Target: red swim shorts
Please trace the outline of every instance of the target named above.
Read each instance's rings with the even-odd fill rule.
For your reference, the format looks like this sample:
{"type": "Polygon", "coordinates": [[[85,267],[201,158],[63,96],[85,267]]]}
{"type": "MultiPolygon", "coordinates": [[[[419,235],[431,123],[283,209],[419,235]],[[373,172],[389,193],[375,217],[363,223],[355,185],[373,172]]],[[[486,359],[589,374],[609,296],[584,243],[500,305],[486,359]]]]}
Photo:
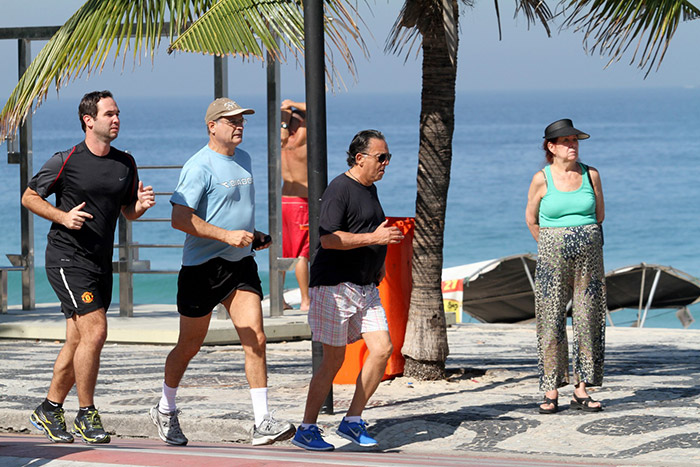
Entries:
{"type": "Polygon", "coordinates": [[[283,248],[283,257],[288,258],[295,258],[302,257],[309,258],[309,220],[308,199],[300,197],[282,196],[282,226],[283,248]]]}

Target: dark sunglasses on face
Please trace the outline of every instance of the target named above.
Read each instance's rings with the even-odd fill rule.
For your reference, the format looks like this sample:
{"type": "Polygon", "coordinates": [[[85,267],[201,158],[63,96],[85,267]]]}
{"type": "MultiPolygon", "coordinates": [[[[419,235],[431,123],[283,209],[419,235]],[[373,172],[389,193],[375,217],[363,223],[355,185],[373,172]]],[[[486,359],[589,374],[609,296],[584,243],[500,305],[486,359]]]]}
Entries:
{"type": "Polygon", "coordinates": [[[392,155],[393,154],[389,153],[374,154],[360,153],[365,156],[375,157],[380,164],[383,163],[389,163],[392,157],[392,155]]]}

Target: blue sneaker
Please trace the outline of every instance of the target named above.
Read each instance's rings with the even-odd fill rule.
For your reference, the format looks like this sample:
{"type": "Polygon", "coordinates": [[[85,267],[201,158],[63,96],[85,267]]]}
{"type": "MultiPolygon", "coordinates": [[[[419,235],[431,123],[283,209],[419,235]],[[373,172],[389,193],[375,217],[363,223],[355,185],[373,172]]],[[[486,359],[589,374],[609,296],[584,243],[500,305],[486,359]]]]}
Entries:
{"type": "Polygon", "coordinates": [[[353,442],[358,445],[364,447],[374,447],[378,445],[377,441],[369,435],[366,429],[367,424],[363,419],[358,423],[354,423],[343,420],[336,431],[338,435],[353,442]]]}
{"type": "Polygon", "coordinates": [[[321,431],[315,424],[306,429],[298,428],[294,437],[290,442],[294,445],[308,450],[317,451],[329,451],[334,450],[334,446],[323,439],[321,435],[321,431]]]}

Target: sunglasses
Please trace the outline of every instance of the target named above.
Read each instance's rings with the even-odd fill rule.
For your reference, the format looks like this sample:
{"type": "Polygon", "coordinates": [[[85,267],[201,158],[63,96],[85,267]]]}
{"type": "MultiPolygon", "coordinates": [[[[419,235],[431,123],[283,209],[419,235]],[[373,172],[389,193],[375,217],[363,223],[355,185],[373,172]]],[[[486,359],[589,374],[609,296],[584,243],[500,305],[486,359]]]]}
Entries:
{"type": "Polygon", "coordinates": [[[236,119],[229,119],[224,117],[220,117],[217,121],[225,124],[229,126],[234,128],[239,127],[244,127],[247,122],[248,121],[244,118],[236,119]]]}
{"type": "Polygon", "coordinates": [[[389,163],[392,157],[392,153],[384,153],[378,154],[372,155],[374,154],[360,153],[365,156],[375,157],[380,164],[385,163],[389,163]]]}

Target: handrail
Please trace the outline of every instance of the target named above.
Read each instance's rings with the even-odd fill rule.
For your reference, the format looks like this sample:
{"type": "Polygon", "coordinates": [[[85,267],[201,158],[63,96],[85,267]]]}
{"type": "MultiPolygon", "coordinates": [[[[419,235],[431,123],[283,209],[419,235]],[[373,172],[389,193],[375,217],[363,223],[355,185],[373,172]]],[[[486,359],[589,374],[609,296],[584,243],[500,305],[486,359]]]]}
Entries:
{"type": "Polygon", "coordinates": [[[143,166],[138,166],[138,170],[152,170],[171,169],[181,169],[183,165],[145,165],[143,166]]]}
{"type": "Polygon", "coordinates": [[[6,314],[8,310],[8,298],[7,294],[8,286],[8,272],[13,271],[24,271],[26,267],[20,266],[0,266],[0,314],[6,314]]]}
{"type": "Polygon", "coordinates": [[[172,218],[139,218],[129,222],[170,222],[172,218]]]}
{"type": "MultiPolygon", "coordinates": [[[[119,276],[119,305],[121,317],[133,317],[134,304],[133,297],[133,274],[178,274],[180,270],[166,269],[150,269],[150,260],[139,260],[139,250],[145,248],[182,248],[183,244],[134,243],[132,235],[132,222],[143,222],[147,223],[162,222],[171,222],[171,218],[141,218],[131,221],[120,214],[119,221],[119,243],[113,246],[119,250],[119,260],[113,266],[115,271],[119,276]]],[[[182,165],[152,165],[148,166],[137,166],[138,170],[148,170],[181,169],[182,165]]],[[[217,313],[217,319],[228,319],[228,312],[220,308],[217,313]]],[[[156,196],[172,195],[172,192],[155,192],[156,196]]]]}
{"type": "MultiPolygon", "coordinates": [[[[142,218],[131,221],[120,215],[119,220],[119,243],[113,246],[119,250],[119,259],[115,265],[115,269],[119,275],[119,297],[120,316],[127,317],[133,317],[133,274],[178,274],[178,270],[161,269],[155,270],[150,268],[150,260],[139,260],[139,249],[146,248],[182,248],[183,244],[163,244],[151,243],[143,244],[133,241],[132,232],[132,222],[148,223],[161,222],[171,222],[171,218],[142,218]]],[[[145,165],[138,166],[138,170],[164,170],[181,169],[183,165],[145,165]]],[[[155,192],[156,196],[172,195],[172,192],[155,192]]]]}
{"type": "MultiPolygon", "coordinates": [[[[35,308],[34,227],[33,216],[25,207],[20,207],[21,245],[21,258],[23,262],[22,277],[22,310],[30,310],[35,308]]],[[[0,28],[0,39],[18,39],[18,73],[20,77],[32,62],[31,42],[37,40],[50,40],[61,27],[60,26],[20,27],[0,28]]],[[[120,315],[132,316],[133,308],[133,288],[131,272],[121,272],[130,270],[134,260],[131,244],[131,227],[127,220],[120,218],[119,263],[125,262],[129,266],[120,269],[120,315]],[[128,304],[126,311],[122,307],[122,303],[128,304]]],[[[28,113],[19,128],[18,147],[12,144],[13,138],[8,139],[8,163],[20,165],[19,185],[23,191],[33,174],[32,137],[32,114],[28,113]]],[[[219,98],[228,95],[228,63],[226,57],[216,56],[214,60],[214,97],[219,98]]],[[[179,169],[181,165],[153,165],[139,167],[143,170],[179,169]]],[[[164,23],[162,35],[168,35],[169,23],[164,23]]],[[[173,193],[156,192],[157,196],[169,195],[173,193]]],[[[275,137],[279,143],[279,134],[275,137]]],[[[279,101],[275,108],[279,109],[279,101]]],[[[275,128],[279,129],[279,122],[275,128]]]]}
{"type": "MultiPolygon", "coordinates": [[[[182,248],[184,244],[150,244],[138,243],[134,243],[132,244],[136,246],[139,248],[182,248]]],[[[119,247],[120,245],[118,244],[114,247],[119,247]]]]}

